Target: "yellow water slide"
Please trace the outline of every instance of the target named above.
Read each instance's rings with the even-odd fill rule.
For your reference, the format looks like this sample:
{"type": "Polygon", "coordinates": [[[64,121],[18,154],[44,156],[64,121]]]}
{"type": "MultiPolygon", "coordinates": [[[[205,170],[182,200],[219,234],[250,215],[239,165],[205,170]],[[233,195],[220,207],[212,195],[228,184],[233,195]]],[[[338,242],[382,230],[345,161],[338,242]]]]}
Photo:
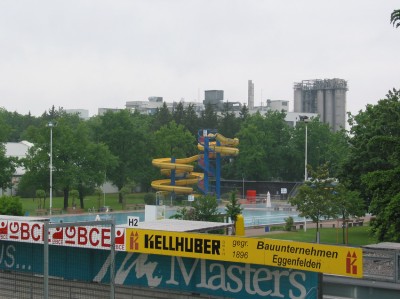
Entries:
{"type": "Polygon", "coordinates": [[[175,186],[171,186],[171,179],[165,179],[153,181],[151,185],[155,190],[162,191],[173,192],[181,194],[189,194],[193,193],[193,188],[186,186],[197,184],[198,181],[203,179],[204,175],[201,173],[193,172],[194,166],[190,164],[198,160],[200,155],[196,155],[188,158],[176,159],[174,163],[171,162],[171,158],[163,158],[153,159],[152,164],[156,167],[160,168],[162,173],[166,175],[170,175],[171,170],[176,170],[176,177],[175,186]]]}
{"type": "MultiPolygon", "coordinates": [[[[218,134],[208,134],[208,137],[213,138],[214,138],[219,141],[221,145],[219,147],[216,142],[210,142],[209,144],[209,148],[213,151],[221,154],[225,156],[235,156],[239,154],[239,149],[235,148],[239,145],[239,139],[235,138],[231,139],[232,138],[227,138],[222,135],[217,133],[218,134]]],[[[204,151],[204,147],[203,145],[199,143],[197,148],[201,151],[204,151]]]]}
{"type": "MultiPolygon", "coordinates": [[[[161,173],[164,175],[170,176],[172,170],[175,170],[175,177],[176,175],[175,185],[171,185],[171,178],[166,179],[156,180],[151,183],[152,188],[159,191],[175,192],[181,194],[193,194],[193,188],[188,186],[196,184],[204,178],[204,173],[193,172],[194,167],[191,163],[195,162],[204,157],[202,154],[186,158],[176,159],[174,163],[171,162],[171,158],[158,158],[152,160],[152,165],[161,169],[161,173]]],[[[214,152],[219,153],[224,156],[234,156],[238,155],[239,151],[236,147],[237,147],[240,141],[236,138],[232,139],[224,137],[223,135],[216,133],[218,134],[209,134],[207,137],[220,141],[219,147],[215,141],[209,143],[209,148],[214,152]]],[[[198,149],[203,152],[205,147],[199,143],[198,145],[198,149]]],[[[215,156],[212,152],[209,154],[215,156]]]]}

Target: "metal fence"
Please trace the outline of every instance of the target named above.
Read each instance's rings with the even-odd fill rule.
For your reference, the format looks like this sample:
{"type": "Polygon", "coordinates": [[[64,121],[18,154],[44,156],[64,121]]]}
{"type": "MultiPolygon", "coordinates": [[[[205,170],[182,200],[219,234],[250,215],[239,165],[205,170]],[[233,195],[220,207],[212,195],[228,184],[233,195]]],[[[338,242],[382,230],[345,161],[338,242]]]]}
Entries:
{"type": "Polygon", "coordinates": [[[386,281],[391,282],[400,283],[400,252],[393,250],[387,250],[369,249],[363,248],[363,261],[364,275],[363,275],[365,279],[372,279],[382,281],[386,281]]]}
{"type": "MultiPolygon", "coordinates": [[[[52,253],[53,246],[49,246],[49,239],[45,237],[44,239],[43,252],[43,299],[54,298],[76,298],[91,298],[95,299],[102,298],[115,298],[115,285],[114,281],[115,273],[115,225],[114,220],[104,220],[102,221],[63,223],[51,223],[45,222],[43,236],[49,236],[50,230],[60,231],[64,229],[68,230],[72,233],[77,234],[78,242],[80,237],[75,230],[75,227],[88,227],[92,226],[101,227],[103,226],[110,227],[110,249],[109,290],[103,289],[99,292],[99,288],[72,288],[68,278],[62,277],[58,280],[54,279],[50,280],[50,273],[56,273],[57,271],[53,268],[59,266],[56,264],[49,264],[49,258],[52,253]],[[52,267],[54,271],[49,271],[52,267]]],[[[79,264],[76,256],[69,256],[67,250],[65,256],[58,258],[70,259],[71,263],[69,263],[71,266],[79,264]]],[[[104,271],[108,271],[106,268],[104,271]]]]}

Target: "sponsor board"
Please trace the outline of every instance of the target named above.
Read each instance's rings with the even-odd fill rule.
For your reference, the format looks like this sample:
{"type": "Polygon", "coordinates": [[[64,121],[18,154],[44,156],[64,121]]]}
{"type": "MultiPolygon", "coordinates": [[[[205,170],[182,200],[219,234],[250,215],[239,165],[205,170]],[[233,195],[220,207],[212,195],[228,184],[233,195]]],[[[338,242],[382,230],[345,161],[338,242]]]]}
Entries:
{"type": "MultiPolygon", "coordinates": [[[[241,299],[246,298],[252,298],[257,299],[266,298],[279,299],[277,298],[307,299],[316,298],[316,291],[318,283],[317,274],[312,272],[268,266],[200,259],[187,258],[175,256],[154,255],[138,253],[117,252],[115,258],[115,284],[129,286],[131,285],[184,292],[241,299]]],[[[49,270],[49,276],[70,280],[103,283],[109,283],[109,274],[111,262],[110,251],[87,248],[75,248],[60,246],[52,246],[50,250],[49,261],[49,270]]],[[[43,273],[43,248],[40,244],[5,241],[0,241],[0,269],[29,273],[43,273]]]]}
{"type": "Polygon", "coordinates": [[[133,252],[186,257],[225,261],[238,262],[303,270],[354,277],[362,277],[362,250],[358,248],[346,247],[267,239],[261,239],[203,234],[169,232],[148,230],[132,229],[127,228],[125,233],[126,237],[126,251],[133,252]]]}
{"type": "MultiPolygon", "coordinates": [[[[115,232],[115,250],[122,251],[184,257],[272,266],[354,277],[362,277],[363,272],[362,257],[362,249],[356,248],[268,239],[260,239],[230,236],[145,230],[130,228],[117,228],[115,232]]],[[[50,245],[91,248],[109,250],[111,245],[111,228],[99,226],[73,226],[49,229],[48,241],[50,245]]],[[[0,220],[0,240],[44,244],[44,224],[39,222],[0,220]]]]}
{"type": "MultiPolygon", "coordinates": [[[[48,234],[48,239],[49,245],[54,245],[91,248],[102,249],[109,250],[111,245],[111,227],[95,226],[71,226],[69,227],[50,228],[48,234]]],[[[18,221],[0,220],[0,240],[8,240],[18,242],[38,243],[43,245],[44,241],[44,223],[42,222],[18,221]]],[[[121,228],[116,228],[115,249],[119,251],[125,251],[125,229],[121,228]]]]}

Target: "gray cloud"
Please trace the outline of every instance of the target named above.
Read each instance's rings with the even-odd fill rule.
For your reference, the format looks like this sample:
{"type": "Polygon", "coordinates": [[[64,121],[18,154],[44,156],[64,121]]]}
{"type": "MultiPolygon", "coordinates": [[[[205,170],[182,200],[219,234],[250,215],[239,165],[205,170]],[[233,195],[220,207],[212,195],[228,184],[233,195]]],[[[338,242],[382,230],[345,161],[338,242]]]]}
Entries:
{"type": "Polygon", "coordinates": [[[224,89],[227,100],[245,102],[247,97],[247,80],[252,79],[255,84],[256,103],[268,99],[293,100],[293,83],[305,79],[340,77],[349,81],[348,110],[355,113],[369,103],[374,103],[393,87],[399,88],[398,72],[400,47],[400,32],[389,24],[390,12],[400,8],[398,1],[352,1],[346,0],[328,1],[308,0],[302,1],[220,0],[216,1],[208,0],[76,1],[49,1],[8,0],[0,2],[0,105],[11,111],[38,115],[52,106],[89,109],[91,114],[95,114],[98,107],[124,107],[126,100],[144,100],[153,95],[162,96],[168,101],[184,99],[188,101],[196,100],[200,90],[201,100],[205,89],[224,89]]]}

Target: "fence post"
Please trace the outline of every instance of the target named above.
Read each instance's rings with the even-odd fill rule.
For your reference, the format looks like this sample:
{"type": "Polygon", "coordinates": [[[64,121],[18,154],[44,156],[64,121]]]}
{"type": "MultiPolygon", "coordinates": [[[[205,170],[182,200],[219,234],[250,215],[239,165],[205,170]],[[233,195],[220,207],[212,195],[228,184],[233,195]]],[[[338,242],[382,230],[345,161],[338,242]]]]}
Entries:
{"type": "Polygon", "coordinates": [[[115,221],[116,220],[112,219],[111,228],[111,242],[110,247],[111,245],[110,252],[111,257],[110,272],[110,299],[115,299],[115,221]]]}
{"type": "Polygon", "coordinates": [[[395,282],[398,283],[400,282],[400,252],[398,251],[396,251],[395,256],[394,266],[395,268],[395,282]]]}
{"type": "Polygon", "coordinates": [[[45,220],[44,225],[43,237],[44,239],[44,247],[43,252],[44,256],[43,265],[43,274],[44,282],[43,297],[44,299],[48,299],[48,295],[49,277],[49,251],[48,234],[49,228],[48,226],[49,222],[45,220]]]}

